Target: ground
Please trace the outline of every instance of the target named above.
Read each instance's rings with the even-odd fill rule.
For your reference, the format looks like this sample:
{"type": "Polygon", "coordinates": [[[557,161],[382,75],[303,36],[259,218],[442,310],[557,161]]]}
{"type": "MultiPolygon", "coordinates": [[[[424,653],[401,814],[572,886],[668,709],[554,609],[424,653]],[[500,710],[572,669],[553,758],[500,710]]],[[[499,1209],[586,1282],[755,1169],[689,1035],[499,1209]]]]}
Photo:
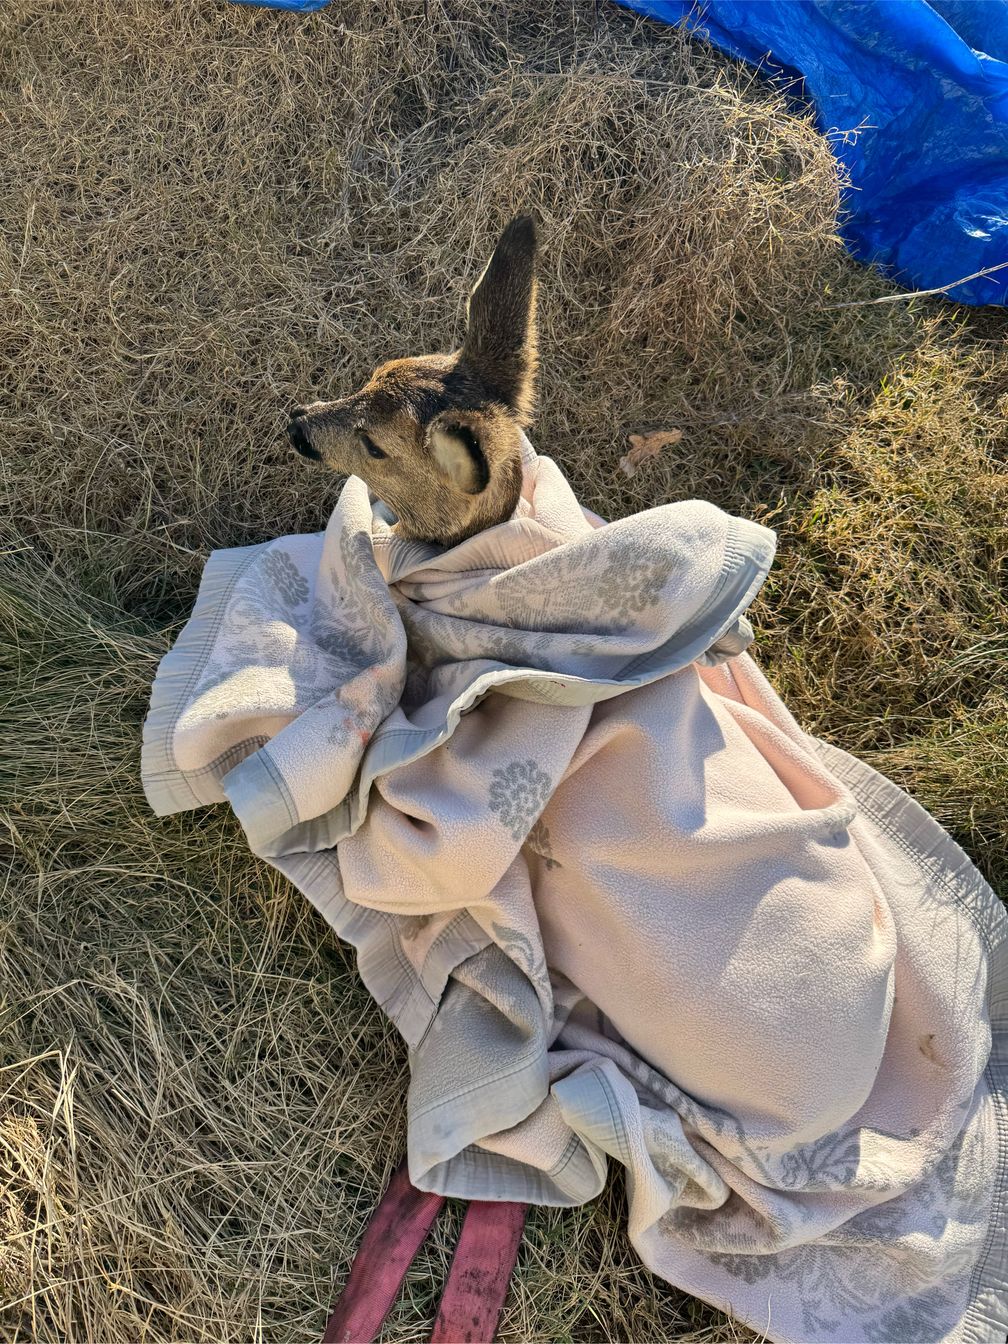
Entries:
{"type": "MultiPolygon", "coordinates": [[[[743,69],[608,4],[422,0],[334,3],[312,18],[185,0],[8,0],[0,17],[2,499],[0,503],[0,859],[0,1341],[311,1341],[403,1140],[404,1051],[355,976],[352,958],[292,888],[251,857],[222,808],[159,821],[147,809],[138,782],[138,738],[153,670],[190,608],[207,551],[323,525],[337,485],[291,459],[281,433],[288,405],[345,389],[383,358],[451,347],[459,332],[465,292],[505,219],[530,207],[543,217],[542,402],[532,439],[563,465],[586,504],[609,516],[694,495],[776,527],[780,556],[753,614],[759,659],[801,723],[890,773],[942,820],[1004,894],[1008,885],[1008,735],[1006,550],[1008,369],[1003,312],[972,313],[937,299],[875,303],[897,291],[847,257],[837,239],[838,172],[813,123],[743,69]],[[630,433],[673,428],[683,435],[629,479],[618,468],[630,433]]],[[[746,1332],[641,1270],[623,1235],[619,1181],[590,1208],[533,1213],[500,1332],[504,1340],[725,1342],[746,1332]]],[[[386,1339],[425,1339],[458,1222],[458,1209],[414,1267],[386,1339]]]]}

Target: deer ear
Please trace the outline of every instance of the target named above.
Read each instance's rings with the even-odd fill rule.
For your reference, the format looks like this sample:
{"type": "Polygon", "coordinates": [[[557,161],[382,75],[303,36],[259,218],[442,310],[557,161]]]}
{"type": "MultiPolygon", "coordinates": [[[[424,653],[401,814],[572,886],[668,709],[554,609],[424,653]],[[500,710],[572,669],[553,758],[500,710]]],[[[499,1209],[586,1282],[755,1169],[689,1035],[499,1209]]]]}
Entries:
{"type": "Polygon", "coordinates": [[[480,439],[480,434],[484,426],[480,417],[472,412],[466,412],[463,418],[450,412],[444,412],[433,419],[428,426],[426,439],[433,460],[453,484],[464,493],[477,496],[486,488],[490,475],[488,463],[480,439]]]}
{"type": "Polygon", "coordinates": [[[491,395],[523,417],[530,415],[534,400],[537,367],[536,304],[537,291],[536,266],[538,243],[536,222],[530,215],[513,218],[504,231],[487,266],[470,295],[467,312],[468,325],[461,355],[491,395]]]}

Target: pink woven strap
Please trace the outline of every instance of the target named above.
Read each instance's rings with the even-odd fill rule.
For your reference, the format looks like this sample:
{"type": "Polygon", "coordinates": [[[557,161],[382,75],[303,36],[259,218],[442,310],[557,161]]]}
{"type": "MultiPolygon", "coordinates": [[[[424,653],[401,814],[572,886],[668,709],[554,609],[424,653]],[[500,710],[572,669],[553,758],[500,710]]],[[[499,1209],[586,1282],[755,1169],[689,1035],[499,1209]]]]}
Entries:
{"type": "MultiPolygon", "coordinates": [[[[405,1160],[394,1174],[362,1238],[346,1284],[331,1313],[321,1344],[372,1344],[392,1308],[406,1274],[445,1201],[443,1196],[419,1191],[411,1184],[405,1160]]],[[[437,1315],[431,1344],[491,1344],[516,1260],[528,1206],[515,1203],[474,1201],[468,1207],[437,1315]]]]}
{"type": "Polygon", "coordinates": [[[516,1260],[528,1206],[520,1203],[475,1201],[469,1205],[437,1315],[430,1344],[492,1344],[516,1260]]]}
{"type": "Polygon", "coordinates": [[[444,1202],[444,1196],[418,1191],[410,1181],[405,1160],[395,1172],[365,1232],[353,1262],[348,1280],[334,1307],[325,1329],[322,1344],[372,1344],[396,1299],[405,1275],[444,1202]]]}

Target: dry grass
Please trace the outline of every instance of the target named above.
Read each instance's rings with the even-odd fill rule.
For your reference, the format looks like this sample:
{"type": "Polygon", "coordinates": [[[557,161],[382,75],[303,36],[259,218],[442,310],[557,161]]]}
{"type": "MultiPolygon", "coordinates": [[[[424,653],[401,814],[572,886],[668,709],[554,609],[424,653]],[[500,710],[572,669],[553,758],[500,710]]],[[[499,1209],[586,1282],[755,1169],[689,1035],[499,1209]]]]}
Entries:
{"type": "MultiPolygon", "coordinates": [[[[0,19],[0,284],[0,383],[3,401],[0,792],[6,819],[0,949],[0,1339],[127,1344],[143,1341],[312,1340],[403,1136],[403,1051],[356,980],[350,957],[284,882],[250,857],[222,811],[159,822],[148,813],[137,783],[138,736],[153,668],[190,606],[207,549],[321,526],[336,489],[292,464],[278,434],[286,404],[357,381],[380,358],[449,346],[459,330],[463,276],[474,276],[500,223],[517,208],[537,207],[546,222],[543,409],[534,438],[566,467],[586,503],[610,515],[693,494],[774,523],[782,556],[756,612],[762,659],[801,720],[906,782],[1002,884],[1008,872],[1008,695],[1004,684],[1008,373],[1002,314],[972,316],[934,303],[828,310],[828,304],[883,294],[886,286],[845,259],[834,236],[838,181],[824,142],[749,75],[677,36],[590,3],[335,3],[313,19],[172,0],[8,0],[0,19]],[[681,427],[683,441],[629,480],[617,468],[628,430],[681,427]]],[[[505,1339],[729,1341],[742,1332],[644,1273],[626,1245],[619,1182],[591,1208],[534,1214],[502,1328],[505,1339]]],[[[388,1339],[422,1340],[451,1249],[450,1224],[417,1263],[388,1339]]]]}

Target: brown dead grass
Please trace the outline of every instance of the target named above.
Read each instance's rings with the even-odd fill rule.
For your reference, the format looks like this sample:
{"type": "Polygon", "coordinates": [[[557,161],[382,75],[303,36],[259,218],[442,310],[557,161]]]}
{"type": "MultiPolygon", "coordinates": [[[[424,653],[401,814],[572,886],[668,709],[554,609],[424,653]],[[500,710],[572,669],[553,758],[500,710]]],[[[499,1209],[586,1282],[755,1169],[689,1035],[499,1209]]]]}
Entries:
{"type": "MultiPolygon", "coordinates": [[[[1008,873],[1008,699],[1004,679],[1008,373],[1002,313],[973,316],[937,303],[829,309],[887,292],[836,244],[837,173],[823,140],[751,76],[681,37],[593,3],[337,3],[309,18],[178,0],[9,0],[0,18],[0,383],[3,411],[0,790],[8,832],[0,923],[0,1341],[310,1341],[402,1142],[404,1053],[357,980],[349,956],[294,891],[249,855],[222,810],[163,821],[150,817],[137,782],[138,736],[154,666],[190,607],[207,550],[322,525],[336,489],[292,462],[278,435],[287,404],[356,383],[379,359],[449,346],[458,334],[464,295],[501,223],[518,208],[544,217],[543,407],[533,438],[568,470],[585,503],[610,516],[696,494],[777,526],[781,557],[755,612],[763,663],[805,724],[882,765],[935,811],[997,881],[1008,873]],[[629,433],[673,428],[684,437],[629,478],[618,467],[629,433]]],[[[502,1327],[503,1339],[728,1341],[745,1333],[644,1273],[623,1238],[619,1181],[589,1209],[534,1213],[502,1327]]],[[[457,1226],[450,1218],[415,1266],[387,1339],[425,1339],[457,1226]]]]}

